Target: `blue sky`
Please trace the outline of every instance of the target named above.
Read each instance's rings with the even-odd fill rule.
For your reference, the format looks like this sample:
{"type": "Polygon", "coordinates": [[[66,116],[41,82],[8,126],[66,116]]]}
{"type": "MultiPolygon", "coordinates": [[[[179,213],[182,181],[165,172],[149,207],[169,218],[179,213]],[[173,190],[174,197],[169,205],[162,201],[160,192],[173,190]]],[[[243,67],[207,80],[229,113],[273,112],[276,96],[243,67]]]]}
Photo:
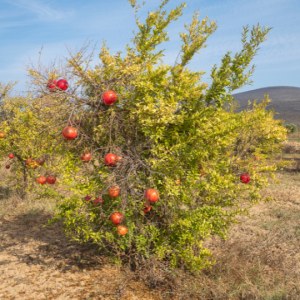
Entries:
{"type": "MultiPolygon", "coordinates": [[[[31,61],[37,68],[39,53],[42,47],[41,63],[46,66],[60,58],[69,57],[66,45],[74,51],[79,51],[86,40],[93,40],[91,45],[97,44],[92,66],[99,62],[98,54],[104,39],[112,52],[125,51],[126,44],[131,44],[130,39],[134,36],[133,31],[137,32],[133,11],[127,0],[87,0],[83,1],[75,0],[2,0],[0,15],[0,47],[1,51],[0,60],[0,80],[2,84],[18,80],[18,84],[14,88],[17,93],[23,93],[28,90],[28,80],[25,65],[29,65],[31,61]]],[[[246,71],[250,70],[254,63],[256,67],[252,77],[253,83],[232,92],[237,93],[270,86],[289,86],[300,87],[300,24],[299,20],[300,0],[186,0],[187,7],[183,9],[183,15],[168,27],[170,41],[163,44],[164,54],[164,62],[173,65],[180,50],[181,40],[178,32],[185,32],[184,23],[190,23],[194,12],[200,9],[199,20],[208,16],[208,20],[217,22],[218,29],[206,40],[207,47],[200,50],[189,65],[189,69],[206,71],[201,80],[211,84],[210,73],[214,64],[220,67],[222,57],[230,50],[232,57],[243,48],[241,40],[244,26],[249,25],[248,42],[251,36],[251,30],[254,25],[273,27],[267,35],[267,40],[260,45],[256,55],[246,71]]],[[[161,0],[148,0],[138,13],[141,21],[145,20],[148,12],[157,10],[161,0]]],[[[169,11],[184,1],[176,0],[170,0],[165,9],[169,11]]],[[[137,2],[142,5],[142,0],[137,2]]],[[[89,52],[93,51],[91,46],[89,52]]]]}

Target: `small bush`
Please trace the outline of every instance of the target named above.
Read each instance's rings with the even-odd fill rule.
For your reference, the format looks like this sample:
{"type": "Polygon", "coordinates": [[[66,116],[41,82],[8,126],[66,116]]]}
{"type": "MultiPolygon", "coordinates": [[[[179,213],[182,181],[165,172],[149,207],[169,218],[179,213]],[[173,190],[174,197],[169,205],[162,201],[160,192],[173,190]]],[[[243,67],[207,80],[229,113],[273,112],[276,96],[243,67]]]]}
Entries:
{"type": "Polygon", "coordinates": [[[292,124],[292,123],[290,124],[285,124],[284,127],[286,127],[289,131],[289,133],[293,133],[298,132],[298,128],[296,124],[292,124]]]}

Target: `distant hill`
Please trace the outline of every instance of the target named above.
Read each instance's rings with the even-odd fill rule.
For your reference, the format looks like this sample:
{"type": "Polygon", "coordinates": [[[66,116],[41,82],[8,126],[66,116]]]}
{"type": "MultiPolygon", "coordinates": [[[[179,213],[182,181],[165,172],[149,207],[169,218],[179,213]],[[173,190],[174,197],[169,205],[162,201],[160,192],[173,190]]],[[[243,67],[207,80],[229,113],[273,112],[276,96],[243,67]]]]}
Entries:
{"type": "Polygon", "coordinates": [[[234,112],[240,112],[248,108],[248,100],[250,99],[252,103],[250,107],[252,108],[253,100],[258,98],[257,103],[261,103],[264,98],[264,95],[269,95],[269,99],[273,101],[265,108],[268,109],[274,108],[274,111],[280,114],[274,115],[274,119],[280,119],[285,120],[285,123],[292,123],[300,125],[300,87],[278,86],[271,87],[261,88],[250,91],[233,94],[234,99],[240,106],[234,112]]]}

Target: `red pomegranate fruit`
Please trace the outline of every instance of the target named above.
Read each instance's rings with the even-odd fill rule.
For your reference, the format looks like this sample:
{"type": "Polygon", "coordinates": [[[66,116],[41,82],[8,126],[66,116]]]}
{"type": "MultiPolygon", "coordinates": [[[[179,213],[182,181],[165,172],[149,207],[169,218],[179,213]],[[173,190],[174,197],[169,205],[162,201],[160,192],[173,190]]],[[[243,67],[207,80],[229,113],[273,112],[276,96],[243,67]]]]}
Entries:
{"type": "Polygon", "coordinates": [[[92,199],[92,196],[87,196],[83,198],[85,199],[84,200],[88,202],[89,201],[92,199]]]}
{"type": "Polygon", "coordinates": [[[240,177],[240,180],[241,182],[246,184],[250,182],[250,175],[245,173],[246,174],[242,174],[240,177]]]}
{"type": "Polygon", "coordinates": [[[57,81],[53,79],[51,80],[49,80],[47,84],[47,88],[48,88],[50,92],[55,92],[55,89],[57,85],[57,81]]]}
{"type": "Polygon", "coordinates": [[[31,166],[30,167],[35,169],[37,167],[38,163],[31,158],[27,160],[26,163],[27,166],[31,166]]]}
{"type": "Polygon", "coordinates": [[[105,164],[109,166],[112,166],[116,164],[116,162],[117,156],[111,153],[110,153],[106,155],[105,158],[105,164]]]}
{"type": "Polygon", "coordinates": [[[69,86],[67,81],[65,79],[61,79],[57,82],[57,86],[62,90],[67,90],[68,86],[69,86]]]}
{"type": "Polygon", "coordinates": [[[128,230],[128,228],[124,225],[120,225],[117,227],[117,231],[120,236],[123,236],[127,234],[128,230]]]}
{"type": "Polygon", "coordinates": [[[159,194],[157,190],[153,189],[147,189],[145,193],[145,195],[146,199],[150,202],[156,202],[159,198],[159,194]]]}
{"type": "Polygon", "coordinates": [[[117,96],[115,92],[110,90],[109,90],[107,91],[103,94],[103,95],[102,99],[103,103],[107,105],[111,105],[117,100],[117,96]]]}
{"type": "Polygon", "coordinates": [[[42,165],[44,164],[45,160],[44,158],[39,158],[36,162],[37,164],[42,165]]]}
{"type": "Polygon", "coordinates": [[[81,160],[83,160],[85,162],[89,162],[91,159],[91,153],[90,152],[86,152],[81,156],[81,160]]]}
{"type": "Polygon", "coordinates": [[[150,211],[151,209],[151,205],[147,203],[142,204],[145,206],[145,209],[143,209],[143,212],[146,213],[150,211]]]}
{"type": "Polygon", "coordinates": [[[46,179],[48,184],[54,184],[56,182],[56,178],[53,176],[51,175],[46,178],[48,179],[46,179]]]}
{"type": "Polygon", "coordinates": [[[123,222],[124,218],[124,217],[121,213],[117,212],[114,212],[111,216],[110,218],[113,224],[117,226],[118,225],[123,222]]]}
{"type": "Polygon", "coordinates": [[[103,200],[101,197],[99,197],[94,200],[94,204],[97,205],[99,203],[103,204],[104,201],[103,200]]]}
{"type": "Polygon", "coordinates": [[[68,140],[75,139],[77,136],[77,130],[75,128],[68,126],[64,128],[62,134],[63,132],[63,136],[68,140]]]}
{"type": "Polygon", "coordinates": [[[114,198],[115,197],[119,196],[120,192],[120,189],[117,187],[111,187],[109,190],[109,195],[114,198]]]}
{"type": "Polygon", "coordinates": [[[117,156],[116,160],[117,162],[121,162],[123,158],[122,156],[117,156]]]}
{"type": "Polygon", "coordinates": [[[47,177],[41,176],[37,178],[37,182],[42,185],[46,183],[46,178],[47,177]]]}

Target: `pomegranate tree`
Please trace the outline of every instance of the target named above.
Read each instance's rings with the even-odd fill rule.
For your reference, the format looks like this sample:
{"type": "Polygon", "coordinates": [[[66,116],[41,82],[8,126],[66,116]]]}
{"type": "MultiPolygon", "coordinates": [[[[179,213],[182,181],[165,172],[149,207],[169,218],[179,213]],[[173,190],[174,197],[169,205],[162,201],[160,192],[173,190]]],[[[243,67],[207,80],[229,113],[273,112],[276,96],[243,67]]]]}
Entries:
{"type": "MultiPolygon", "coordinates": [[[[111,250],[112,254],[124,252],[131,256],[131,248],[137,257],[144,256],[150,259],[158,253],[161,258],[167,260],[171,257],[173,266],[180,261],[188,267],[199,269],[209,265],[205,260],[209,252],[199,247],[199,236],[212,232],[221,236],[230,225],[230,221],[218,206],[210,205],[214,202],[230,207],[234,198],[227,195],[243,196],[237,183],[242,170],[248,170],[250,153],[242,149],[244,143],[239,143],[239,130],[246,136],[259,126],[264,114],[256,115],[247,114],[244,119],[224,110],[223,105],[230,97],[219,97],[226,85],[232,84],[227,64],[231,63],[230,59],[224,60],[223,65],[213,78],[212,88],[203,94],[204,84],[200,83],[200,72],[190,72],[186,66],[199,49],[203,39],[201,23],[197,24],[195,30],[187,34],[186,40],[191,42],[191,47],[182,47],[182,62],[173,66],[160,64],[159,57],[151,52],[156,46],[156,42],[164,41],[165,33],[161,29],[180,14],[180,7],[175,12],[163,21],[158,11],[157,22],[151,22],[151,16],[140,28],[150,28],[148,43],[142,43],[139,35],[136,39],[134,47],[129,49],[124,57],[111,55],[104,45],[99,56],[102,61],[94,68],[83,70],[80,65],[82,60],[81,54],[69,60],[68,70],[59,74],[70,74],[70,78],[80,77],[76,81],[79,92],[74,88],[68,93],[61,92],[54,96],[47,94],[47,101],[52,104],[61,103],[61,111],[57,117],[51,110],[58,126],[76,116],[86,120],[78,139],[76,130],[78,124],[72,120],[67,128],[72,128],[74,135],[66,131],[60,138],[75,141],[66,145],[57,141],[57,158],[53,150],[49,151],[53,157],[49,158],[49,170],[61,175],[62,184],[74,191],[72,196],[62,197],[59,216],[75,239],[82,241],[89,238],[96,243],[111,250]],[[80,159],[86,148],[93,154],[93,164],[84,167],[80,159]],[[121,226],[124,216],[131,235],[126,235],[128,229],[120,227],[118,233],[126,232],[124,238],[116,239],[117,228],[111,230],[112,225],[121,226]],[[205,180],[198,180],[207,173],[199,167],[200,162],[209,173],[205,180]],[[98,193],[103,195],[104,201],[93,197],[98,193]],[[188,212],[184,213],[182,203],[188,204],[188,212]],[[226,155],[227,150],[233,154],[226,155]],[[80,199],[89,194],[94,195],[80,199]]],[[[233,71],[252,53],[249,45],[241,57],[233,61],[233,71]]],[[[51,126],[49,142],[56,135],[51,126]]],[[[274,127],[271,121],[265,127],[272,131],[274,127]]],[[[41,155],[32,146],[31,155],[41,155]]],[[[254,136],[259,139],[262,131],[256,130],[254,136]]],[[[271,132],[268,143],[274,140],[271,132]]],[[[240,81],[234,81],[236,89],[240,81]]],[[[249,190],[249,186],[243,186],[245,191],[249,190]]],[[[215,28],[211,24],[210,33],[215,28]]],[[[56,90],[63,87],[58,84],[56,90]]]]}

